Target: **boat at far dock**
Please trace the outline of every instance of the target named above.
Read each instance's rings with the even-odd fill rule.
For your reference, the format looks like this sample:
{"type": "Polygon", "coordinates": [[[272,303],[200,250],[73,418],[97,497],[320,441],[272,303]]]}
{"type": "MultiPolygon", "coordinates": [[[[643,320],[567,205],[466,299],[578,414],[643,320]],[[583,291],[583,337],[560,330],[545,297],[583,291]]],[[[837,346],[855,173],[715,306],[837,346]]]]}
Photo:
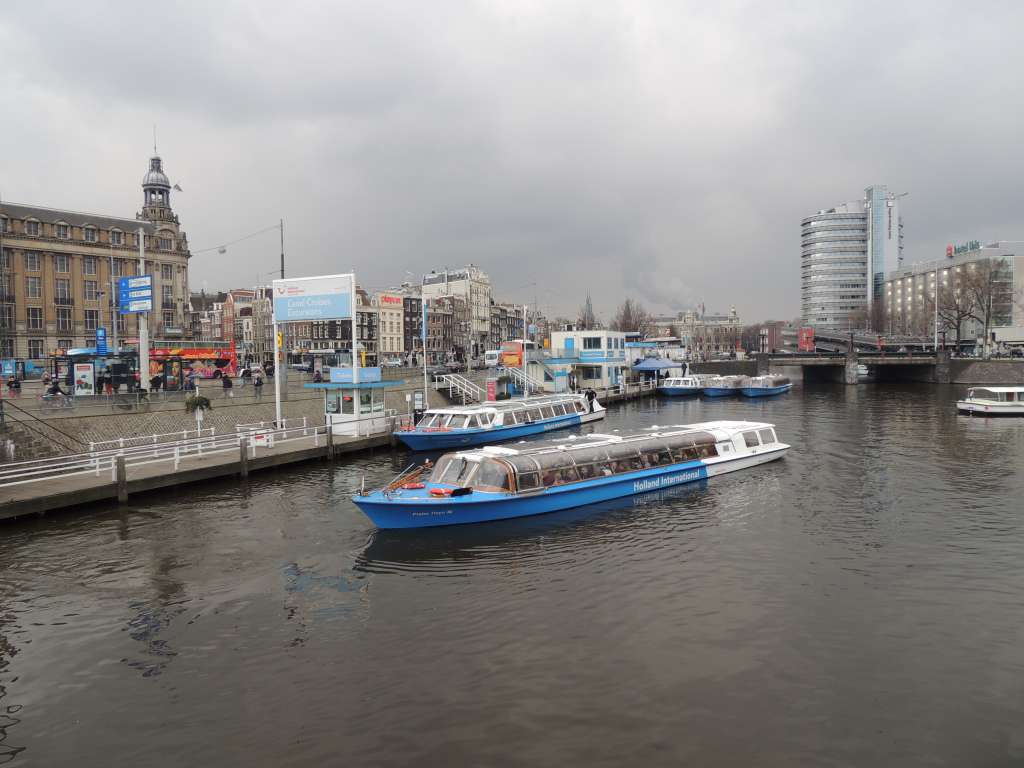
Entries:
{"type": "Polygon", "coordinates": [[[988,387],[969,387],[966,399],[957,402],[957,408],[959,412],[973,415],[990,416],[1024,416],[1024,387],[1018,386],[992,386],[988,387]]]}
{"type": "Polygon", "coordinates": [[[673,396],[698,395],[702,392],[706,381],[713,377],[705,375],[690,375],[679,377],[668,377],[662,380],[657,389],[658,393],[662,395],[673,396]]]}
{"type": "Polygon", "coordinates": [[[792,383],[788,377],[772,375],[767,375],[748,378],[744,381],[740,391],[744,397],[761,397],[781,394],[789,391],[792,387],[792,383]]]}
{"type": "Polygon", "coordinates": [[[706,397],[725,397],[738,395],[746,377],[739,375],[727,375],[725,376],[716,376],[705,381],[702,392],[706,397]]]}
{"type": "Polygon", "coordinates": [[[439,450],[500,442],[558,429],[570,427],[604,418],[606,409],[594,398],[591,403],[585,394],[564,393],[555,395],[488,402],[475,405],[428,409],[415,427],[394,432],[394,436],[411,449],[419,451],[439,450]]]}

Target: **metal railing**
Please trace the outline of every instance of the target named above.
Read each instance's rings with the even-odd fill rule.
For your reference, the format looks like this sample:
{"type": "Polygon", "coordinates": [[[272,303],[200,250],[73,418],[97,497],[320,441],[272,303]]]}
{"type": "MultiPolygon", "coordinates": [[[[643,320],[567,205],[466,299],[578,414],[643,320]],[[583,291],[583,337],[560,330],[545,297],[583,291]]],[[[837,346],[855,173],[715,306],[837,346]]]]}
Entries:
{"type": "Polygon", "coordinates": [[[90,453],[115,449],[131,448],[156,445],[167,441],[164,439],[188,441],[191,435],[198,439],[207,436],[212,436],[216,434],[215,426],[209,428],[189,429],[171,433],[157,433],[150,435],[127,437],[104,441],[89,441],[89,449],[90,453]]]}
{"type": "Polygon", "coordinates": [[[464,405],[471,402],[482,402],[485,396],[484,390],[465,377],[458,374],[449,373],[434,375],[434,390],[447,389],[454,393],[458,393],[464,405]]]}
{"type": "Polygon", "coordinates": [[[243,432],[204,435],[186,439],[96,450],[84,453],[46,459],[22,461],[0,465],[0,487],[12,486],[87,475],[102,477],[109,473],[111,482],[116,481],[118,460],[123,457],[126,468],[161,463],[173,464],[174,470],[178,469],[182,460],[187,458],[227,453],[240,454],[242,444],[246,444],[248,458],[256,458],[259,450],[272,448],[277,444],[312,438],[314,447],[326,444],[326,426],[300,426],[267,430],[261,433],[243,432]]]}
{"type": "Polygon", "coordinates": [[[525,390],[534,392],[543,391],[544,388],[542,383],[524,373],[520,368],[504,368],[500,371],[505,375],[509,376],[516,384],[525,390]]]}

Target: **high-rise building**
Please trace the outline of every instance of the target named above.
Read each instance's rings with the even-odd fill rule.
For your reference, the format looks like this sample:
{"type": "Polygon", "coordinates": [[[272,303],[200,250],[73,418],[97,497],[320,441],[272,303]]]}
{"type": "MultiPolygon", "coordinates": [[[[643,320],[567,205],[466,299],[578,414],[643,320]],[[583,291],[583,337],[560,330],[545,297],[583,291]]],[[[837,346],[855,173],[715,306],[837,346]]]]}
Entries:
{"type": "Polygon", "coordinates": [[[844,203],[803,219],[801,223],[801,316],[807,324],[824,329],[844,330],[867,327],[873,316],[882,314],[872,311],[875,301],[881,302],[885,275],[899,267],[902,252],[903,226],[899,210],[900,195],[892,195],[883,184],[866,188],[863,200],[844,203]]]}

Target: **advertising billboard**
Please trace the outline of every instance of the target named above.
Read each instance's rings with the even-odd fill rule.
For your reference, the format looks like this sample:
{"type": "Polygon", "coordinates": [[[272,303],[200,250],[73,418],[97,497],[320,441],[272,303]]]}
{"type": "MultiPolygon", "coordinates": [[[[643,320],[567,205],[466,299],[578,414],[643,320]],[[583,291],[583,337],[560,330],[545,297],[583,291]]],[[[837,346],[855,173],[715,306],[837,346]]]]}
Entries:
{"type": "Polygon", "coordinates": [[[92,363],[74,363],[74,375],[73,392],[74,396],[91,396],[95,394],[94,368],[92,363]]]}
{"type": "Polygon", "coordinates": [[[351,318],[353,311],[353,293],[354,277],[350,274],[335,275],[273,280],[273,298],[274,318],[276,323],[303,321],[334,320],[351,318]]]}
{"type": "Polygon", "coordinates": [[[803,352],[814,352],[816,348],[814,336],[814,327],[805,327],[798,330],[798,351],[803,352]]]}

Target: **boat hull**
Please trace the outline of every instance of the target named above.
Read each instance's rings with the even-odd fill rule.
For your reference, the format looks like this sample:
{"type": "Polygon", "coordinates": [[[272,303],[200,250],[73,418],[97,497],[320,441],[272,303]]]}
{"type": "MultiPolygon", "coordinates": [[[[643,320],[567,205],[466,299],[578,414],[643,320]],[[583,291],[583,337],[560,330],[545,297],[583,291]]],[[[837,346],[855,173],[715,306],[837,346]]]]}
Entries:
{"type": "Polygon", "coordinates": [[[604,410],[591,413],[576,414],[525,424],[494,427],[485,429],[470,429],[429,432],[414,430],[393,432],[394,436],[413,451],[432,451],[491,444],[525,437],[546,432],[575,426],[602,418],[604,414],[604,410]]]}
{"type": "Polygon", "coordinates": [[[545,514],[687,484],[779,459],[788,451],[788,446],[782,446],[737,458],[690,462],[548,488],[541,491],[511,495],[475,491],[464,496],[435,499],[429,497],[429,487],[410,496],[386,497],[380,492],[353,497],[353,501],[379,529],[419,528],[476,523],[545,514]]]}
{"type": "Polygon", "coordinates": [[[697,395],[701,393],[703,389],[702,387],[659,387],[657,391],[660,395],[671,396],[684,396],[697,395]]]}
{"type": "Polygon", "coordinates": [[[702,389],[703,395],[709,397],[727,397],[736,396],[739,392],[739,388],[729,387],[706,387],[702,389]]]}
{"type": "Polygon", "coordinates": [[[973,415],[999,417],[1000,416],[1009,416],[1024,417],[1024,402],[1002,403],[997,402],[987,403],[972,401],[957,401],[957,408],[959,412],[973,415]]]}
{"type": "Polygon", "coordinates": [[[742,395],[746,397],[763,397],[777,395],[790,391],[792,384],[787,384],[775,387],[744,387],[740,390],[742,395]]]}

